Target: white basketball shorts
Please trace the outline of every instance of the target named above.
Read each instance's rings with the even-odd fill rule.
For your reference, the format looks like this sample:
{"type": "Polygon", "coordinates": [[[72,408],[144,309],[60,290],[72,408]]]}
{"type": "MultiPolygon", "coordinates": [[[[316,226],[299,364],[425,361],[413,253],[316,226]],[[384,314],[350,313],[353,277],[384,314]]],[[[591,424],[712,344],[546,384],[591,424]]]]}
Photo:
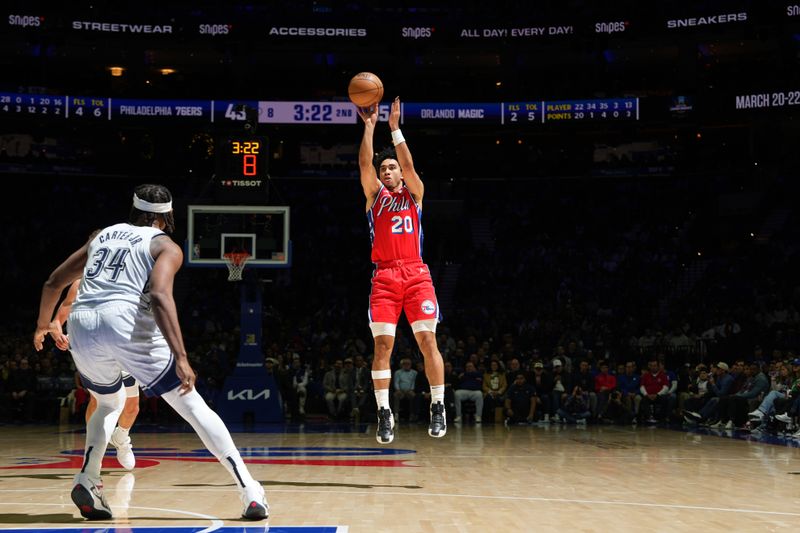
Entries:
{"type": "Polygon", "coordinates": [[[162,395],[180,385],[175,369],[175,360],[165,339],[151,313],[140,311],[137,305],[124,302],[110,302],[91,309],[73,309],[68,319],[71,351],[77,368],[85,387],[100,394],[116,392],[123,384],[122,371],[129,373],[141,386],[148,396],[162,395]]]}

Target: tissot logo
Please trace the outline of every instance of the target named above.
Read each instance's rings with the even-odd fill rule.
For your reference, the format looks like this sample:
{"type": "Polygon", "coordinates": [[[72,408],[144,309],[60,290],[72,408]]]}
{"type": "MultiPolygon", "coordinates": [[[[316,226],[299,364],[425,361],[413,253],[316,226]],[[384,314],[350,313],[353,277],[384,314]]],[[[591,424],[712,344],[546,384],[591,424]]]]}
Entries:
{"type": "Polygon", "coordinates": [[[610,34],[624,32],[627,28],[629,24],[627,21],[614,21],[610,22],[601,22],[595,24],[595,33],[603,33],[610,34]]]}
{"type": "Polygon", "coordinates": [[[700,17],[697,17],[667,20],[667,27],[671,29],[679,28],[721,24],[736,22],[745,22],[748,18],[747,12],[743,12],[739,13],[724,14],[700,17]]]}
{"type": "Polygon", "coordinates": [[[260,187],[263,180],[226,180],[222,182],[223,186],[232,187],[260,187]]]}
{"type": "Polygon", "coordinates": [[[227,35],[231,33],[233,26],[229,24],[201,24],[198,26],[198,30],[201,35],[207,35],[216,36],[227,35]]]}
{"type": "Polygon", "coordinates": [[[255,391],[252,389],[245,389],[238,392],[231,390],[228,391],[227,400],[240,400],[249,401],[261,399],[267,400],[270,396],[270,390],[266,389],[255,391]]]}
{"type": "Polygon", "coordinates": [[[431,27],[402,27],[401,34],[403,38],[419,39],[424,38],[430,38],[435,30],[435,28],[431,27]]]}
{"type": "Polygon", "coordinates": [[[13,14],[8,16],[8,24],[12,26],[19,26],[24,28],[31,27],[37,27],[41,26],[42,22],[44,21],[44,17],[25,15],[15,15],[13,14]]]}
{"type": "Polygon", "coordinates": [[[75,30],[98,31],[102,32],[119,33],[163,34],[172,34],[172,25],[135,24],[86,21],[72,21],[72,28],[75,30]]]}

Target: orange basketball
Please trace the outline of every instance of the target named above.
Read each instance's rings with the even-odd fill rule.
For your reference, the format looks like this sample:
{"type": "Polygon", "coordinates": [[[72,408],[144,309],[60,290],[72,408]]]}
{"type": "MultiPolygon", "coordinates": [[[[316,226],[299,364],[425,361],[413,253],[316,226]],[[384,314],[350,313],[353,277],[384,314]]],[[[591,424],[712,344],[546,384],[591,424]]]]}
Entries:
{"type": "Polygon", "coordinates": [[[383,95],[384,91],[383,85],[380,79],[375,74],[368,72],[362,72],[355,75],[351,80],[348,87],[348,92],[350,100],[356,105],[360,107],[370,107],[379,103],[383,95]]]}

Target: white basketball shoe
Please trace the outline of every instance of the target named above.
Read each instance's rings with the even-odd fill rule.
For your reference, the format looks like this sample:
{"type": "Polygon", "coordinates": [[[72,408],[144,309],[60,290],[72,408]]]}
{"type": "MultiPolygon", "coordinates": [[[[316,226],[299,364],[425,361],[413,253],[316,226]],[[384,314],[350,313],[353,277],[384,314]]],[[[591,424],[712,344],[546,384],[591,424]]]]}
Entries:
{"type": "Polygon", "coordinates": [[[269,508],[263,488],[260,484],[256,482],[242,489],[241,495],[241,499],[244,506],[242,513],[243,518],[251,520],[256,520],[267,519],[269,515],[269,508]]]}
{"type": "Polygon", "coordinates": [[[91,479],[86,473],[79,473],[74,477],[71,498],[80,511],[81,515],[90,520],[100,520],[112,518],[111,509],[106,500],[103,493],[103,485],[100,479],[91,479]]]}
{"type": "Polygon", "coordinates": [[[109,442],[116,448],[117,460],[126,470],[133,470],[136,463],[129,434],[117,425],[114,431],[109,442]]]}

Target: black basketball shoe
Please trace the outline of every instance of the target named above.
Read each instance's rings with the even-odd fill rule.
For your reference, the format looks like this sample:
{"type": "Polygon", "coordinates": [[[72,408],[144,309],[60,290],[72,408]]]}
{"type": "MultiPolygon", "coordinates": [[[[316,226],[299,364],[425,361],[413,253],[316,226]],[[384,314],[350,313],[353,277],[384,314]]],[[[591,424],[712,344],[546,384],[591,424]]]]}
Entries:
{"type": "Polygon", "coordinates": [[[440,438],[445,436],[447,430],[445,408],[442,402],[437,402],[432,404],[431,403],[430,414],[430,423],[428,432],[431,437],[440,438]]]}
{"type": "Polygon", "coordinates": [[[392,442],[394,437],[393,426],[394,428],[394,419],[390,409],[380,408],[378,411],[378,425],[376,433],[376,439],[379,444],[388,444],[392,442]]]}

